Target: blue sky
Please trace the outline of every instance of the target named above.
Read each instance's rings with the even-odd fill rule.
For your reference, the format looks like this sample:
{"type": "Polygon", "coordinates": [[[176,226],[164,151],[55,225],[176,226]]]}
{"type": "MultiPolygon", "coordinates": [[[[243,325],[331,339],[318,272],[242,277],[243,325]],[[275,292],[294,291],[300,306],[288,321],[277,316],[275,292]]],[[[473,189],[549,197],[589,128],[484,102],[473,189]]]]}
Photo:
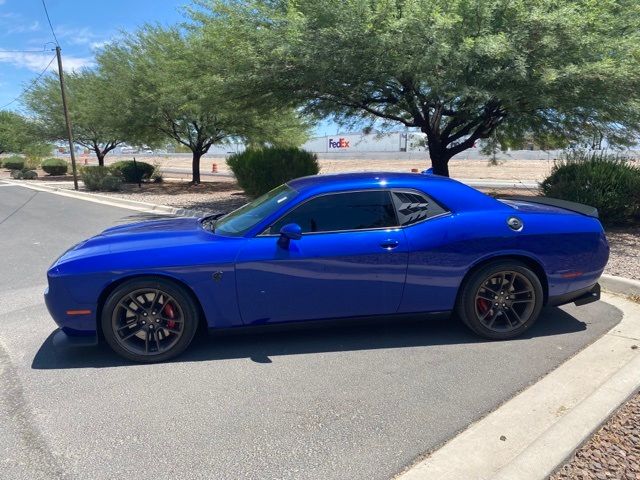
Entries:
{"type": "MultiPolygon", "coordinates": [[[[96,51],[105,43],[118,36],[120,32],[132,30],[145,23],[174,24],[184,19],[182,8],[189,4],[189,0],[46,0],[50,18],[63,51],[63,65],[66,70],[93,66],[96,51]]],[[[53,39],[44,11],[41,0],[0,0],[0,109],[21,110],[20,101],[10,103],[43,71],[54,55],[52,43],[53,39]],[[14,50],[29,50],[24,52],[14,50]]],[[[324,121],[315,128],[317,135],[334,134],[340,129],[333,121],[324,121]]],[[[55,60],[48,69],[55,72],[56,66],[55,60]]]]}
{"type": "MultiPolygon", "coordinates": [[[[146,22],[158,22],[168,24],[178,22],[183,18],[179,8],[188,2],[181,0],[47,0],[47,6],[52,23],[63,52],[64,70],[92,65],[96,49],[125,30],[131,30],[146,22]]],[[[2,50],[42,50],[45,43],[53,40],[44,12],[41,0],[0,0],[0,106],[5,105],[19,95],[23,88],[42,71],[55,53],[13,52],[2,52],[2,50]]],[[[17,102],[8,107],[15,109],[21,107],[17,102]]],[[[55,69],[55,61],[50,68],[55,69]]],[[[54,46],[49,44],[47,50],[54,46]]]]}

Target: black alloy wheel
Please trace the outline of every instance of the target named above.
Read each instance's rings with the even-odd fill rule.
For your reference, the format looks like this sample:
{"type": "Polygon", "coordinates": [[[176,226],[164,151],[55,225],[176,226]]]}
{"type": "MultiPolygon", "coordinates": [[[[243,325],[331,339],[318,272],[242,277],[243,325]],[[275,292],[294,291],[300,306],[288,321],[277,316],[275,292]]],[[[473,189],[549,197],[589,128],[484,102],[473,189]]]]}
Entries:
{"type": "Polygon", "coordinates": [[[466,325],[479,335],[491,339],[506,339],[516,337],[532,326],[538,318],[543,305],[543,292],[541,282],[532,270],[520,262],[501,261],[485,266],[474,273],[465,282],[458,300],[456,311],[466,325]]]}
{"type": "Polygon", "coordinates": [[[179,354],[190,344],[197,329],[198,311],[190,295],[178,285],[164,279],[142,278],[126,282],[113,291],[105,303],[102,314],[102,327],[105,338],[114,351],[127,359],[148,363],[166,360],[179,354]]]}

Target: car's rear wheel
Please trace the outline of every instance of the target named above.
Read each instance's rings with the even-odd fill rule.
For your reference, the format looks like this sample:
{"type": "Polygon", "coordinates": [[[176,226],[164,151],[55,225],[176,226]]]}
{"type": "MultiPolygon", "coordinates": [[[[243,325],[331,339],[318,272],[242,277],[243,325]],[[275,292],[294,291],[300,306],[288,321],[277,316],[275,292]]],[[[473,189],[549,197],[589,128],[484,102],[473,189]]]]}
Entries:
{"type": "Polygon", "coordinates": [[[519,336],[532,326],[537,319],[543,306],[543,289],[539,278],[528,266],[516,261],[499,261],[477,269],[464,283],[457,302],[456,313],[469,328],[482,337],[490,339],[507,339],[519,336]]]}
{"type": "Polygon", "coordinates": [[[105,339],[114,351],[123,357],[134,361],[148,363],[164,361],[182,353],[192,341],[198,326],[198,310],[190,295],[180,286],[165,279],[147,277],[130,280],[117,287],[108,297],[102,310],[101,324],[105,339]]]}

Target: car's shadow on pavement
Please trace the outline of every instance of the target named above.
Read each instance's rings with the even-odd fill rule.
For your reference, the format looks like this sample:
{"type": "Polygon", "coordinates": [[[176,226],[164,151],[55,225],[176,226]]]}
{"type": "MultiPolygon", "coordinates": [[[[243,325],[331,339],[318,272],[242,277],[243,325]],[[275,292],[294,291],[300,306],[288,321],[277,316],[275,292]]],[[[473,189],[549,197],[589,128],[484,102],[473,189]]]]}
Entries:
{"type": "MultiPolygon", "coordinates": [[[[342,351],[352,351],[454,344],[479,343],[487,341],[475,336],[457,320],[444,317],[426,319],[422,316],[409,318],[388,318],[363,321],[336,321],[308,324],[266,327],[258,329],[239,329],[232,332],[214,333],[199,335],[185,353],[173,361],[178,362],[191,362],[246,358],[259,363],[271,363],[270,357],[290,355],[342,351]]],[[[114,354],[104,342],[95,347],[57,348],[52,343],[53,332],[41,346],[33,359],[32,369],[96,368],[135,365],[114,354]]],[[[571,333],[586,330],[585,324],[563,310],[556,308],[546,308],[536,325],[518,340],[571,333]]]]}

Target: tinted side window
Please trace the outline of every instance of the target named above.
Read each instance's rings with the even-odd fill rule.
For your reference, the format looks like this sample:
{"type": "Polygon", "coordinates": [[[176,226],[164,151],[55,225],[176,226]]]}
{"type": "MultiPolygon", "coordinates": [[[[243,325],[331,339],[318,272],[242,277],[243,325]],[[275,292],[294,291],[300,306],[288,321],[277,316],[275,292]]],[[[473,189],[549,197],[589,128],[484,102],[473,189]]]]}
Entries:
{"type": "Polygon", "coordinates": [[[426,196],[413,191],[394,191],[392,194],[400,225],[404,226],[413,224],[428,218],[448,212],[434,201],[426,196]]]}
{"type": "Polygon", "coordinates": [[[277,221],[270,229],[270,233],[277,234],[283,225],[295,223],[301,226],[303,233],[366,229],[398,226],[391,197],[389,191],[371,191],[369,192],[358,192],[323,195],[310,200],[296,208],[277,221]]]}

